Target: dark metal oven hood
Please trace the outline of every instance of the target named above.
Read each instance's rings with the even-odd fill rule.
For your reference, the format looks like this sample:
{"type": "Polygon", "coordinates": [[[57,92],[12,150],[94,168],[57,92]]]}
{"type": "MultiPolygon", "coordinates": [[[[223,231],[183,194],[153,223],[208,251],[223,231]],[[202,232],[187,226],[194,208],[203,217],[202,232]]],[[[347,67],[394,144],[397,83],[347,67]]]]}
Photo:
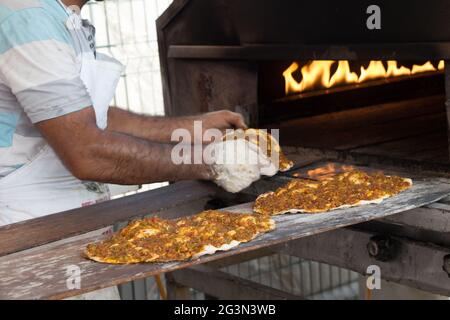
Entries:
{"type": "Polygon", "coordinates": [[[179,0],[158,20],[158,27],[162,48],[169,58],[253,59],[382,59],[450,59],[450,7],[447,0],[426,1],[422,0],[382,0],[376,1],[380,14],[381,28],[372,30],[367,27],[367,21],[371,15],[367,13],[374,1],[362,0],[349,0],[345,1],[327,0],[306,1],[290,0],[179,0]]]}

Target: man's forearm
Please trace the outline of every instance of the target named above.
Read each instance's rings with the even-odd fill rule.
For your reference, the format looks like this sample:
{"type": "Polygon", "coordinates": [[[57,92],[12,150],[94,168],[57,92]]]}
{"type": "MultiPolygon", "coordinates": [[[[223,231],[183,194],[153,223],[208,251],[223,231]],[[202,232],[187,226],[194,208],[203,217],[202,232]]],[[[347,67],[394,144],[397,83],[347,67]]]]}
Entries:
{"type": "Polygon", "coordinates": [[[194,165],[188,165],[184,164],[178,165],[174,164],[171,159],[172,145],[166,144],[154,143],[118,133],[110,132],[102,132],[93,143],[79,151],[83,153],[83,159],[75,164],[80,179],[85,180],[95,181],[118,184],[127,184],[131,185],[158,182],[197,179],[209,180],[213,178],[213,174],[211,170],[208,166],[202,164],[194,165]]]}
{"type": "Polygon", "coordinates": [[[172,149],[173,145],[156,143],[121,133],[101,130],[96,126],[94,108],[87,108],[80,111],[39,123],[38,128],[74,176],[80,179],[118,184],[140,184],[164,181],[170,181],[192,179],[212,179],[212,173],[207,165],[176,165],[171,158],[172,149]]]}
{"type": "Polygon", "coordinates": [[[228,129],[246,129],[247,127],[242,115],[226,110],[215,111],[200,115],[171,118],[161,117],[155,117],[139,115],[113,107],[109,109],[108,119],[108,130],[114,132],[119,132],[151,141],[157,142],[170,143],[172,134],[177,129],[189,130],[191,143],[211,143],[211,131],[204,136],[207,131],[211,129],[220,130],[219,134],[228,129]],[[201,121],[201,125],[195,128],[195,121],[201,121]]]}
{"type": "Polygon", "coordinates": [[[156,142],[170,143],[172,132],[179,128],[183,128],[193,132],[194,121],[200,117],[191,116],[168,118],[170,117],[147,116],[135,114],[131,112],[114,107],[110,107],[108,115],[108,131],[124,133],[136,137],[156,142]]]}

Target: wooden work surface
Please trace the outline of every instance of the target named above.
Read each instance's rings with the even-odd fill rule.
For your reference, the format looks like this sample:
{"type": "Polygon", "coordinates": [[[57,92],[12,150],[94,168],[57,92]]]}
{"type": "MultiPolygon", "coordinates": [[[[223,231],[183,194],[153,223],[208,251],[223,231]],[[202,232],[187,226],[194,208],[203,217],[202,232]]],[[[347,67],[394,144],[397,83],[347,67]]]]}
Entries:
{"type": "MultiPolygon", "coordinates": [[[[229,251],[203,257],[197,260],[180,263],[125,265],[110,265],[93,262],[84,258],[83,253],[85,247],[88,243],[98,240],[99,236],[81,240],[77,240],[61,245],[36,248],[31,251],[25,251],[0,258],[0,299],[60,299],[154,275],[212,261],[233,255],[274,245],[340,228],[346,226],[384,217],[432,203],[450,194],[450,185],[448,180],[438,179],[415,179],[413,187],[397,196],[386,200],[378,205],[371,205],[339,210],[327,213],[311,215],[287,215],[275,217],[277,228],[272,232],[264,235],[251,242],[229,251]],[[67,277],[66,273],[69,266],[78,266],[81,271],[81,290],[69,290],[66,285],[67,277]]],[[[226,209],[235,212],[251,212],[251,203],[226,209]]]]}

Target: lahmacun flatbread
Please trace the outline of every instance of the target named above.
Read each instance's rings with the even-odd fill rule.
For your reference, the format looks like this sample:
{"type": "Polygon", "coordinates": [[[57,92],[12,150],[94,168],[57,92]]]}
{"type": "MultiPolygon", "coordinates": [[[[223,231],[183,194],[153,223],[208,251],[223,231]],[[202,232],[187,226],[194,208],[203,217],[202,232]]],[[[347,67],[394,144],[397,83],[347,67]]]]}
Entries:
{"type": "Polygon", "coordinates": [[[94,261],[113,264],[126,264],[146,262],[160,262],[183,261],[196,258],[219,251],[229,250],[242,243],[251,241],[260,234],[273,230],[275,226],[274,221],[267,217],[251,214],[241,214],[210,210],[196,215],[175,220],[166,220],[155,217],[135,221],[111,237],[103,241],[88,245],[85,252],[88,258],[94,261]]]}
{"type": "Polygon", "coordinates": [[[191,252],[193,253],[193,258],[197,258],[203,255],[214,253],[216,251],[228,250],[242,243],[249,242],[261,234],[275,229],[275,222],[271,219],[258,219],[258,215],[250,214],[240,214],[217,211],[207,211],[197,215],[178,220],[177,224],[180,233],[188,235],[193,240],[191,252]]]}
{"type": "Polygon", "coordinates": [[[374,203],[380,203],[385,199],[396,195],[401,192],[410,188],[413,184],[411,179],[394,176],[387,176],[379,172],[370,174],[362,171],[353,171],[340,174],[334,176],[320,181],[316,181],[300,179],[295,179],[273,192],[270,192],[260,195],[254,203],[253,211],[265,215],[278,215],[288,213],[317,213],[374,203]]]}
{"type": "Polygon", "coordinates": [[[266,153],[268,157],[271,157],[273,151],[277,152],[279,156],[279,171],[284,172],[292,168],[294,164],[291,160],[287,159],[282,151],[280,146],[277,140],[270,134],[266,130],[256,129],[249,129],[245,130],[236,130],[231,133],[227,133],[221,140],[228,140],[235,139],[244,138],[248,141],[262,147],[263,145],[267,148],[266,153]]]}

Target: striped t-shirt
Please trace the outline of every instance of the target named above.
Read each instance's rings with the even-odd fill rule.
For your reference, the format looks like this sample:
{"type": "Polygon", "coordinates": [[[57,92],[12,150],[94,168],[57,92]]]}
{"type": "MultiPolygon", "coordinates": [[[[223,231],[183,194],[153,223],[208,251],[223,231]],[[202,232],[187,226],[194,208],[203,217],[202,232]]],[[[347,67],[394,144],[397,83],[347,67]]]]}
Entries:
{"type": "Polygon", "coordinates": [[[80,53],[95,54],[95,29],[87,22],[70,15],[68,9],[56,0],[0,0],[0,178],[6,176],[30,161],[46,144],[34,124],[80,110],[93,104],[84,84],[80,78],[80,53]]]}

